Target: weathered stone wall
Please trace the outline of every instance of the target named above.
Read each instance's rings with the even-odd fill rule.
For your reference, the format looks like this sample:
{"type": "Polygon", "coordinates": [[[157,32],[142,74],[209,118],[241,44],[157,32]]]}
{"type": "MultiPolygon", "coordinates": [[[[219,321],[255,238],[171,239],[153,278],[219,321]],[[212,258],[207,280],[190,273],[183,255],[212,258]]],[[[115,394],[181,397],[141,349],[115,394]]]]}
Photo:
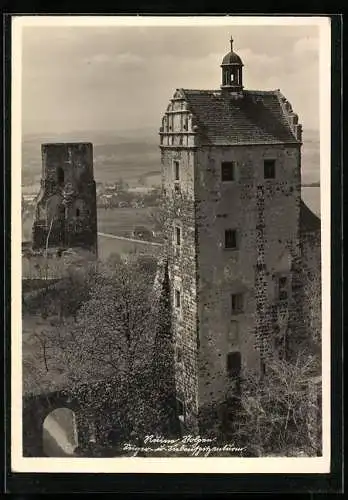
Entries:
{"type": "Polygon", "coordinates": [[[162,170],[164,194],[164,208],[166,212],[165,231],[170,287],[173,332],[176,348],[175,365],[177,396],[185,404],[186,426],[193,431],[197,423],[198,404],[197,353],[197,333],[198,329],[197,320],[196,272],[195,211],[195,205],[193,197],[194,189],[194,152],[189,150],[171,149],[167,148],[162,151],[162,170]],[[180,180],[175,189],[173,160],[180,161],[180,180]],[[175,226],[181,227],[181,245],[177,246],[175,242],[175,226]],[[175,304],[175,290],[180,290],[181,302],[181,307],[177,308],[175,304]]]}
{"type": "Polygon", "coordinates": [[[197,202],[197,250],[199,335],[200,352],[199,385],[199,405],[221,399],[228,384],[226,368],[226,354],[234,350],[240,350],[243,366],[260,369],[260,355],[257,348],[260,335],[269,335],[269,324],[257,324],[261,311],[265,313],[276,299],[277,290],[276,281],[278,273],[290,273],[292,256],[298,254],[299,244],[300,170],[300,155],[299,146],[277,146],[273,145],[226,148],[203,148],[198,151],[195,175],[195,198],[197,202]],[[221,183],[221,161],[236,161],[236,181],[221,183]],[[244,293],[244,313],[231,316],[231,293],[244,293]],[[263,180],[263,159],[276,159],[276,180],[263,180]],[[224,229],[237,229],[237,250],[224,249],[224,229]],[[228,341],[232,320],[237,322],[238,338],[228,341]],[[257,264],[261,265],[263,276],[259,278],[257,264]]]}
{"type": "Polygon", "coordinates": [[[321,237],[320,230],[301,234],[301,262],[302,272],[301,276],[303,285],[303,322],[306,329],[310,336],[310,339],[317,345],[317,349],[319,356],[321,351],[321,333],[322,325],[321,316],[322,312],[321,303],[322,299],[321,266],[321,237]]]}
{"type": "Polygon", "coordinates": [[[33,227],[33,249],[45,247],[47,241],[49,246],[55,246],[70,247],[81,246],[97,253],[97,224],[96,201],[96,187],[93,175],[93,148],[91,143],[68,143],[64,144],[42,144],[42,178],[33,227]]]}

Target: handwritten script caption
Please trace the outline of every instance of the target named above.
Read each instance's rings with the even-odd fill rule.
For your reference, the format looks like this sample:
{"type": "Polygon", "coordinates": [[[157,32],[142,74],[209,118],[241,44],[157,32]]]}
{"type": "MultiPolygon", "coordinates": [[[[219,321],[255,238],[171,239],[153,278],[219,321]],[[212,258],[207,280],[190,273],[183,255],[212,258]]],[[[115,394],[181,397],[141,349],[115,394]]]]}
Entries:
{"type": "Polygon", "coordinates": [[[154,454],[166,454],[171,455],[199,457],[200,456],[207,457],[213,454],[215,455],[220,453],[227,454],[235,454],[239,455],[247,449],[244,447],[238,447],[233,444],[235,443],[216,444],[216,438],[203,438],[199,436],[188,435],[175,439],[168,439],[161,436],[147,435],[145,437],[142,445],[136,445],[129,443],[123,443],[123,451],[131,453],[133,457],[139,454],[152,456],[154,454]]]}

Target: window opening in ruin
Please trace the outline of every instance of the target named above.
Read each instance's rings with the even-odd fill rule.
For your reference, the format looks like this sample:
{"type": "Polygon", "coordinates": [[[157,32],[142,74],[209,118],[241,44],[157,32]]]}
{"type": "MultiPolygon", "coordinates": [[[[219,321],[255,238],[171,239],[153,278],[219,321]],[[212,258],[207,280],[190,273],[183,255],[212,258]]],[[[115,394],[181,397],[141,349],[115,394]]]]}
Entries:
{"type": "Polygon", "coordinates": [[[264,178],[267,179],[274,179],[275,177],[275,160],[264,160],[264,178]]]}
{"type": "Polygon", "coordinates": [[[182,351],[181,347],[177,347],[176,350],[176,354],[177,362],[180,363],[182,362],[182,351]]]}
{"type": "Polygon", "coordinates": [[[288,298],[288,279],[286,276],[282,276],[278,278],[278,296],[280,301],[286,301],[288,298]]]}
{"type": "Polygon", "coordinates": [[[231,161],[227,161],[229,162],[222,162],[221,165],[221,178],[222,182],[234,181],[235,179],[235,163],[231,161]]]}
{"type": "Polygon", "coordinates": [[[177,398],[176,399],[176,408],[179,421],[180,421],[183,423],[185,420],[185,409],[183,401],[177,398]]]}
{"type": "Polygon", "coordinates": [[[180,165],[179,161],[174,160],[174,179],[175,181],[179,181],[180,179],[180,165]]]}
{"type": "Polygon", "coordinates": [[[177,309],[180,309],[181,307],[181,294],[180,290],[177,290],[176,288],[175,293],[175,305],[177,309]]]}
{"type": "Polygon", "coordinates": [[[79,217],[80,215],[80,210],[78,207],[76,210],[76,216],[79,217]]]}
{"type": "Polygon", "coordinates": [[[237,378],[240,376],[241,368],[241,354],[238,350],[233,352],[229,352],[227,355],[227,372],[229,377],[232,378],[237,378]]]}
{"type": "Polygon", "coordinates": [[[57,181],[59,185],[65,184],[64,183],[64,171],[62,167],[58,167],[57,172],[57,181]]]}
{"type": "Polygon", "coordinates": [[[237,234],[236,230],[232,229],[228,229],[226,230],[225,231],[225,248],[228,249],[236,249],[237,247],[237,234]]]}
{"type": "Polygon", "coordinates": [[[244,299],[243,294],[239,293],[240,294],[232,294],[231,297],[231,308],[232,314],[235,314],[240,313],[243,311],[244,303],[244,299]]]}

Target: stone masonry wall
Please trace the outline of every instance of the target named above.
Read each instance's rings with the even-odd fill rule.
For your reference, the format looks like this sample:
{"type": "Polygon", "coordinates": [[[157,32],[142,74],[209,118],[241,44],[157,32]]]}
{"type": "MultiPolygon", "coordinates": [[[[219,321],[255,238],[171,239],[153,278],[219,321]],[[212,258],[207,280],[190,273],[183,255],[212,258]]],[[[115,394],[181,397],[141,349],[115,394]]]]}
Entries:
{"type": "Polygon", "coordinates": [[[203,148],[198,151],[195,175],[195,186],[197,233],[198,310],[199,320],[199,405],[206,404],[224,397],[228,381],[226,366],[227,352],[237,351],[241,353],[243,367],[260,370],[260,341],[260,330],[256,329],[257,319],[267,335],[270,331],[266,314],[262,319],[257,314],[261,306],[268,311],[277,299],[277,277],[279,273],[290,273],[292,257],[299,243],[300,159],[299,146],[240,146],[225,148],[203,148]],[[221,183],[221,161],[236,161],[236,181],[221,183]],[[276,159],[276,180],[263,180],[263,159],[276,159]],[[224,229],[237,229],[237,250],[224,249],[224,229]],[[231,293],[244,294],[244,309],[241,314],[231,315],[231,293]],[[257,275],[257,264],[262,274],[257,275]],[[261,260],[256,260],[261,250],[261,260]]]}
{"type": "Polygon", "coordinates": [[[166,215],[165,230],[169,272],[173,333],[175,341],[175,365],[177,397],[185,404],[185,426],[191,431],[195,431],[197,424],[198,403],[197,399],[198,391],[197,366],[197,304],[196,281],[195,208],[193,197],[194,187],[194,150],[166,149],[162,150],[162,177],[164,192],[164,207],[166,215]],[[180,181],[175,184],[173,162],[175,160],[180,162],[180,181]],[[175,227],[179,227],[181,231],[181,246],[176,245],[175,236],[175,227]],[[180,290],[181,302],[181,307],[177,308],[175,304],[175,290],[180,290]]]}

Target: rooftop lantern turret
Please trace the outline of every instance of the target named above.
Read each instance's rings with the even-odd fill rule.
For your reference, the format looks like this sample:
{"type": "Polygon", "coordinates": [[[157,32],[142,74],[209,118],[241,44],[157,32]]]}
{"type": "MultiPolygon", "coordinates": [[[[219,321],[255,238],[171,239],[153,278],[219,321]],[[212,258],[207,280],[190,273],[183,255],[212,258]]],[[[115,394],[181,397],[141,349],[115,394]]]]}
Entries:
{"type": "Polygon", "coordinates": [[[242,72],[243,64],[241,58],[234,52],[233,47],[233,39],[231,36],[230,43],[231,49],[229,53],[223,58],[221,66],[222,70],[222,82],[221,89],[229,91],[235,93],[239,93],[243,90],[242,79],[242,72]]]}

